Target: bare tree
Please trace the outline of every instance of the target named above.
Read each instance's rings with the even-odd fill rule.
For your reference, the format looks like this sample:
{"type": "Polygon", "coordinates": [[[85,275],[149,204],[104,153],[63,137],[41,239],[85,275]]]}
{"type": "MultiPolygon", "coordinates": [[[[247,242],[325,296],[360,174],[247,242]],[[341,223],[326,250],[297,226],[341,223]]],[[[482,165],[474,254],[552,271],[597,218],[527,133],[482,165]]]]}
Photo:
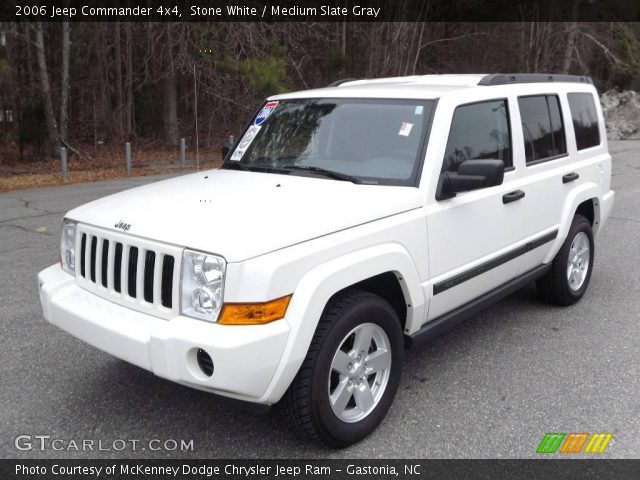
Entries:
{"type": "Polygon", "coordinates": [[[166,60],[166,74],[163,80],[164,102],[164,122],[166,139],[167,143],[174,146],[178,144],[178,122],[177,99],[177,82],[174,61],[174,54],[173,49],[174,41],[171,22],[166,22],[166,39],[168,50],[168,57],[166,60]]]}
{"type": "Polygon", "coordinates": [[[117,131],[119,135],[123,135],[125,130],[124,125],[124,99],[123,86],[122,63],[121,31],[121,26],[120,22],[116,22],[114,26],[115,58],[115,72],[116,100],[115,118],[117,127],[117,131]]]}
{"type": "Polygon", "coordinates": [[[134,132],[133,91],[133,50],[132,27],[131,23],[127,22],[125,26],[125,49],[126,53],[125,72],[125,91],[126,95],[125,116],[126,133],[129,138],[133,136],[134,132]]]}
{"type": "Polygon", "coordinates": [[[61,142],[66,143],[67,141],[68,119],[69,101],[69,62],[71,41],[70,40],[70,25],[68,21],[62,22],[62,64],[61,87],[60,128],[60,138],[61,142]]]}
{"type": "Polygon", "coordinates": [[[59,137],[58,128],[54,112],[51,91],[49,75],[47,67],[44,43],[43,27],[41,22],[35,23],[35,40],[38,66],[45,113],[45,117],[47,125],[49,141],[52,155],[56,155],[59,144],[59,137]]]}
{"type": "Polygon", "coordinates": [[[567,74],[570,70],[578,32],[578,22],[576,21],[579,12],[580,0],[574,0],[572,8],[572,21],[569,25],[569,30],[561,72],[567,74]]]}

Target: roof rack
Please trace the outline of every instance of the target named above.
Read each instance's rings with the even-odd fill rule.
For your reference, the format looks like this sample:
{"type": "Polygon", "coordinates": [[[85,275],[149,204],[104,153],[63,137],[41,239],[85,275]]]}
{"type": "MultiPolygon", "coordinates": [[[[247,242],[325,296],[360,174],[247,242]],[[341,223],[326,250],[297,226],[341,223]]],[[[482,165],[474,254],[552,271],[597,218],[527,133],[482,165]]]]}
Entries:
{"type": "Polygon", "coordinates": [[[358,79],[356,78],[347,78],[343,79],[340,79],[333,82],[326,86],[329,87],[336,87],[346,82],[354,81],[358,79]]]}
{"type": "Polygon", "coordinates": [[[520,83],[534,83],[557,82],[587,83],[592,84],[593,82],[590,76],[583,76],[560,74],[491,74],[482,78],[478,84],[478,85],[487,86],[520,83]]]}

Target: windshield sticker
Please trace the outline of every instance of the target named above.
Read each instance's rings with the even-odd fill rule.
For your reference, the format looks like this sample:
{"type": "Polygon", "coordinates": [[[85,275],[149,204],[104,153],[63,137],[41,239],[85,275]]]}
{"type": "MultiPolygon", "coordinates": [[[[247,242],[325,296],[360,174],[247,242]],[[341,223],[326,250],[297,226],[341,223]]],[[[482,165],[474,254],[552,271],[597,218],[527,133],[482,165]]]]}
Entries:
{"type": "Polygon", "coordinates": [[[275,109],[278,105],[279,101],[272,101],[265,104],[264,106],[258,114],[255,119],[255,125],[259,126],[266,120],[275,109]]]}
{"type": "Polygon", "coordinates": [[[398,135],[404,136],[407,137],[410,135],[412,128],[414,124],[406,122],[402,122],[402,124],[398,133],[398,135]]]}
{"type": "Polygon", "coordinates": [[[422,115],[423,111],[423,106],[421,105],[419,105],[415,107],[414,115],[422,115]]]}
{"type": "Polygon", "coordinates": [[[249,147],[262,127],[260,126],[251,126],[244,135],[238,145],[233,154],[230,158],[230,160],[235,161],[241,160],[248,147],[249,147]]]}

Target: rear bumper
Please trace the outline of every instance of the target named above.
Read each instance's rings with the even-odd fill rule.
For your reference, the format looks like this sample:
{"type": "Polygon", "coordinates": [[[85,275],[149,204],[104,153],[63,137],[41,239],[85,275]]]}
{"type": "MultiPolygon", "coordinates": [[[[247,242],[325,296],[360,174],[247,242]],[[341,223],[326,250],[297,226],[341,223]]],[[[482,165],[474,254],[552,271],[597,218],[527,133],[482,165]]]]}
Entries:
{"type": "Polygon", "coordinates": [[[271,400],[264,395],[280,363],[289,334],[289,327],[286,319],[259,326],[226,326],[195,320],[182,316],[169,320],[162,319],[129,309],[106,300],[77,286],[73,277],[62,270],[58,264],[44,270],[38,275],[40,298],[45,320],[87,343],[114,356],[152,372],[157,376],[195,388],[247,401],[268,404],[271,400]],[[214,374],[210,377],[206,376],[197,365],[196,355],[199,348],[206,350],[214,361],[214,374]]]}

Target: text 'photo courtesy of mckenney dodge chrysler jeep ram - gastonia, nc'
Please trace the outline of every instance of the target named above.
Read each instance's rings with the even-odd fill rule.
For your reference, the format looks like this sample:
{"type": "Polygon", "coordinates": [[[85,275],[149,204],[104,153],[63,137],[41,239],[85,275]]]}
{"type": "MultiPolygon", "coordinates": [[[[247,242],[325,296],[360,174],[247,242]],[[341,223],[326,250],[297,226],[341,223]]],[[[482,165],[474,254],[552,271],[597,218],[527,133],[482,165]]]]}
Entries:
{"type": "Polygon", "coordinates": [[[64,220],[61,239],[61,261],[38,274],[44,319],[93,346],[169,380],[198,389],[257,404],[277,406],[291,427],[331,446],[343,447],[363,439],[379,425],[391,406],[400,381],[404,352],[534,281],[542,300],[566,307],[578,301],[587,290],[594,263],[595,243],[612,209],[611,164],[598,95],[589,77],[531,74],[433,75],[334,82],[329,87],[272,96],[260,107],[234,145],[228,146],[222,168],[181,176],[105,197],[69,211],[64,220]]]}

